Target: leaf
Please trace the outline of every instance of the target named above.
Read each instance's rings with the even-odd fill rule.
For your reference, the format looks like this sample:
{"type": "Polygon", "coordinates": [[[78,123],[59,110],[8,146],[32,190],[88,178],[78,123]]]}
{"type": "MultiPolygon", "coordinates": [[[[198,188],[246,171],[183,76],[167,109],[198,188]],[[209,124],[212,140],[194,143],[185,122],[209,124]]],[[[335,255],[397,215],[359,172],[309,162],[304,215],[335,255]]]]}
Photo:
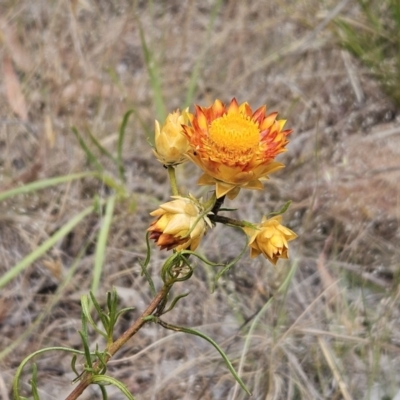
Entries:
{"type": "Polygon", "coordinates": [[[51,351],[63,351],[74,354],[83,355],[84,352],[70,348],[62,347],[48,347],[50,348],[45,348],[34,352],[25,358],[21,363],[17,369],[14,377],[12,386],[13,394],[13,399],[23,399],[23,397],[19,395],[19,382],[24,368],[29,361],[37,355],[51,351]]]}
{"type": "Polygon", "coordinates": [[[280,215],[285,213],[289,207],[292,201],[290,200],[289,200],[282,206],[280,210],[273,212],[272,212],[268,214],[268,218],[274,216],[280,215]]]}
{"type": "Polygon", "coordinates": [[[123,183],[125,180],[125,171],[123,163],[122,154],[123,144],[125,135],[126,127],[127,124],[130,116],[133,112],[133,110],[128,110],[125,114],[122,121],[119,131],[117,147],[117,164],[120,178],[123,183]]]}
{"type": "Polygon", "coordinates": [[[100,385],[113,385],[119,389],[129,400],[134,400],[134,398],[125,385],[121,382],[114,378],[110,376],[104,375],[96,375],[91,378],[92,383],[100,385]]]}
{"type": "Polygon", "coordinates": [[[11,59],[6,55],[3,60],[3,66],[4,82],[6,89],[7,99],[11,108],[16,115],[26,122],[28,119],[28,115],[26,103],[22,91],[19,79],[14,69],[11,59]]]}
{"type": "Polygon", "coordinates": [[[59,177],[53,178],[32,182],[32,183],[15,188],[0,193],[0,202],[6,199],[17,195],[24,194],[35,191],[44,189],[48,187],[53,186],[67,182],[95,175],[93,172],[86,172],[80,173],[67,175],[59,177]]]}
{"type": "Polygon", "coordinates": [[[235,379],[242,388],[247,394],[251,396],[251,392],[247,388],[241,379],[236,372],[233,366],[224,352],[215,341],[208,336],[196,330],[190,328],[182,327],[171,325],[160,320],[157,320],[158,323],[165,328],[175,331],[182,332],[197,336],[205,340],[211,344],[219,353],[225,362],[229,370],[235,379]]]}
{"type": "Polygon", "coordinates": [[[95,258],[91,290],[95,294],[99,286],[100,280],[101,275],[104,263],[106,251],[106,246],[109,232],[112,222],[113,215],[115,202],[116,198],[115,195],[107,199],[105,215],[102,221],[100,229],[96,246],[95,254],[95,258]]]}
{"type": "Polygon", "coordinates": [[[96,157],[91,151],[88,147],[86,143],[83,139],[76,127],[72,127],[72,131],[76,137],[82,149],[85,153],[89,162],[90,163],[94,165],[97,170],[101,172],[103,171],[103,167],[96,157]]]}

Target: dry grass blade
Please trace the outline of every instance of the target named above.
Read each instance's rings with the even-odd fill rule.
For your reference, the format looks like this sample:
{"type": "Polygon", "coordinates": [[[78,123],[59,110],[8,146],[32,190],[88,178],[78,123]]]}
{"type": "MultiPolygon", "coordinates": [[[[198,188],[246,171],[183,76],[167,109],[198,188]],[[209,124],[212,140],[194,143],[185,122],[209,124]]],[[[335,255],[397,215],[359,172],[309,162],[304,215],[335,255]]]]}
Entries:
{"type": "Polygon", "coordinates": [[[3,59],[3,71],[4,81],[6,88],[7,99],[11,108],[15,114],[21,118],[25,123],[28,119],[28,113],[25,98],[22,92],[21,85],[18,77],[14,69],[11,58],[9,56],[5,55],[3,59]]]}
{"type": "Polygon", "coordinates": [[[345,383],[341,373],[339,372],[338,362],[335,358],[331,350],[325,340],[318,336],[318,342],[320,347],[329,366],[334,376],[334,377],[338,384],[341,392],[343,396],[344,400],[352,400],[352,396],[349,394],[346,383],[345,383]]]}

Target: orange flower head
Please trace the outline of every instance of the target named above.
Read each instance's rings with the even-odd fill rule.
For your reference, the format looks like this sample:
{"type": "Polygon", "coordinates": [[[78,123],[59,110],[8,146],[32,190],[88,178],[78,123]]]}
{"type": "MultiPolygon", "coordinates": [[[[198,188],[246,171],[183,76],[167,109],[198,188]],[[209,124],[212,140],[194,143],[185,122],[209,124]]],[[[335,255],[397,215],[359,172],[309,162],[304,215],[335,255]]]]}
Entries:
{"type": "Polygon", "coordinates": [[[238,104],[234,97],[227,108],[219,99],[211,107],[201,107],[196,105],[196,111],[191,121],[191,125],[182,126],[191,148],[186,155],[205,172],[197,183],[201,185],[216,185],[216,194],[218,199],[226,194],[229,199],[234,199],[242,188],[261,190],[263,186],[260,179],[267,179],[269,174],[283,167],[285,165],[274,161],[275,157],[286,150],[285,146],[288,142],[287,137],[293,130],[283,130],[286,120],[277,120],[277,113],[266,114],[266,106],[262,106],[253,112],[248,103],[238,104]]]}
{"type": "Polygon", "coordinates": [[[148,229],[150,233],[150,239],[153,239],[160,248],[169,250],[174,249],[179,250],[188,249],[194,251],[198,246],[208,226],[212,226],[208,217],[202,214],[203,210],[201,205],[194,197],[189,197],[173,196],[174,200],[163,204],[156,210],[149,214],[158,218],[151,223],[148,229]]]}
{"type": "Polygon", "coordinates": [[[276,216],[269,219],[263,217],[261,224],[257,225],[257,229],[247,227],[243,228],[249,239],[250,255],[252,259],[262,253],[275,266],[279,258],[288,259],[288,241],[294,240],[297,236],[293,231],[281,224],[282,216],[276,216]]]}

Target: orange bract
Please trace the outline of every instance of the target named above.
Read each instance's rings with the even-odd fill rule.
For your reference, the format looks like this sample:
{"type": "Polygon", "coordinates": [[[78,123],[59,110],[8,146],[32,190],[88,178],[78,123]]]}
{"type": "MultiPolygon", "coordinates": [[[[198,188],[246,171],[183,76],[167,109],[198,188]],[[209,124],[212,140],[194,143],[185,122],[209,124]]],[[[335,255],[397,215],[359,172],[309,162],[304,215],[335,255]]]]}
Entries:
{"type": "Polygon", "coordinates": [[[285,166],[273,160],[280,153],[286,151],[285,146],[288,142],[287,137],[293,130],[283,130],[286,120],[276,120],[277,113],[266,114],[266,106],[262,106],[253,112],[250,106],[246,102],[239,105],[234,97],[227,108],[219,99],[211,107],[204,107],[196,106],[196,112],[191,121],[191,126],[183,125],[184,133],[188,139],[190,146],[187,156],[205,172],[197,183],[201,185],[216,185],[216,192],[217,198],[227,195],[231,199],[236,197],[241,188],[256,189],[260,190],[264,187],[259,179],[267,179],[269,174],[285,166]]]}

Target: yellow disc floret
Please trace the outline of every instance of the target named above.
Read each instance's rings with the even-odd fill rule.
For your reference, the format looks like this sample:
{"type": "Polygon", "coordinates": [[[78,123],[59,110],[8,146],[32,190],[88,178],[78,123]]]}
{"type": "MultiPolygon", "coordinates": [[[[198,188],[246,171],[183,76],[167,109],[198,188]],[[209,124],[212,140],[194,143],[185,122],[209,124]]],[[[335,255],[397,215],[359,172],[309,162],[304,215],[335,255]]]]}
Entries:
{"type": "Polygon", "coordinates": [[[229,113],[212,121],[209,131],[209,138],[214,144],[219,151],[229,151],[229,153],[233,153],[237,152],[238,156],[243,153],[247,153],[252,151],[259,146],[260,138],[260,132],[257,124],[248,117],[247,117],[241,113],[229,113]]]}

